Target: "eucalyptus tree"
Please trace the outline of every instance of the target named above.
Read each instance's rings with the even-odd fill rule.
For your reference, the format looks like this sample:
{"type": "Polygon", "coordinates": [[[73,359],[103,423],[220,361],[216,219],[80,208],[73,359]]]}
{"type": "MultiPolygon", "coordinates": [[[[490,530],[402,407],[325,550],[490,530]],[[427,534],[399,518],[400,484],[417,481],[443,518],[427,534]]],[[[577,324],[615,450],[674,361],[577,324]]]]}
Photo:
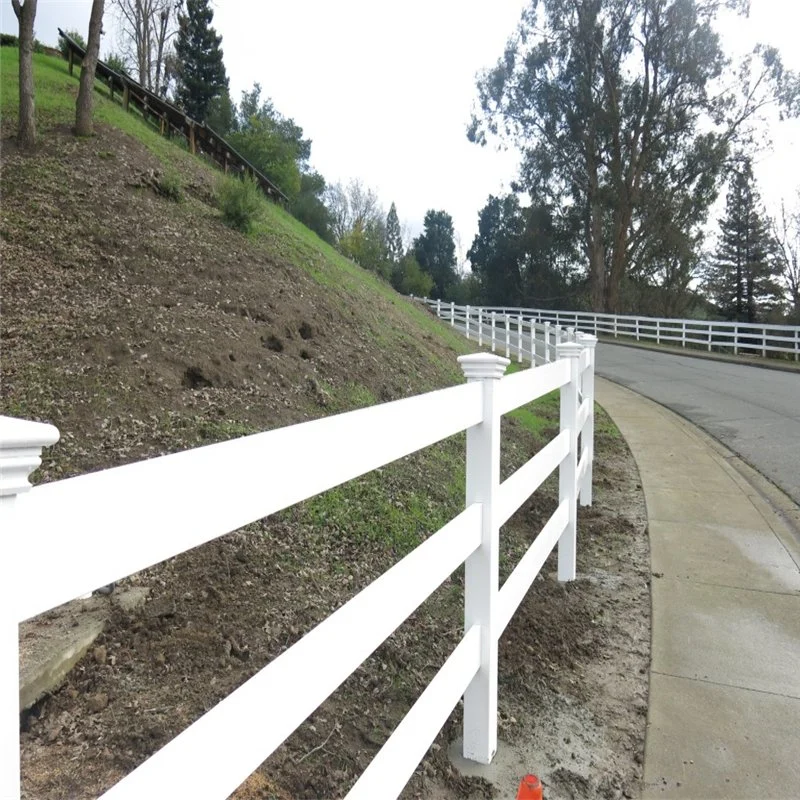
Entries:
{"type": "Polygon", "coordinates": [[[778,99],[790,113],[797,111],[798,78],[785,70],[775,49],[760,46],[736,68],[725,55],[714,21],[723,6],[744,13],[747,0],[532,0],[497,65],[478,78],[479,105],[467,135],[482,145],[494,134],[513,142],[522,150],[521,187],[580,218],[580,237],[589,280],[593,309],[620,312],[620,289],[624,278],[658,239],[675,229],[651,224],[661,206],[689,236],[692,228],[703,223],[715,198],[732,142],[747,135],[761,108],[778,99]]]}

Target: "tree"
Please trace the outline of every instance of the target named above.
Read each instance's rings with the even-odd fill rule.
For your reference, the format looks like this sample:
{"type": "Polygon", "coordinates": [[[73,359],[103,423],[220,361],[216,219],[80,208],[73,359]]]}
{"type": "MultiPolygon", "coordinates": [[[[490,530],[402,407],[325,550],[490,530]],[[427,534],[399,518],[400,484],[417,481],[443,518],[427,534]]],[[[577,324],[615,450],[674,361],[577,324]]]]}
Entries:
{"type": "MultiPolygon", "coordinates": [[[[774,227],[773,235],[777,243],[777,257],[782,270],[782,276],[787,289],[792,308],[790,318],[793,324],[800,324],[800,205],[792,212],[787,213],[785,203],[781,202],[781,210],[780,225],[774,227]]],[[[800,191],[796,197],[800,202],[800,191]]]]}
{"type": "Polygon", "coordinates": [[[224,138],[238,129],[237,111],[227,88],[217,96],[211,100],[208,110],[206,124],[215,132],[224,138]]]}
{"type": "Polygon", "coordinates": [[[367,187],[358,179],[352,179],[345,188],[339,182],[328,187],[325,193],[325,201],[331,215],[331,225],[335,240],[338,244],[356,229],[366,230],[369,224],[380,222],[383,226],[383,210],[380,206],[377,195],[371,188],[367,187]]]}
{"type": "Polygon", "coordinates": [[[293,201],[301,190],[302,182],[301,177],[310,156],[311,141],[303,138],[303,129],[292,120],[284,117],[277,111],[269,98],[262,100],[260,84],[255,83],[251,91],[243,91],[235,131],[229,134],[228,141],[255,166],[264,173],[293,201]]]}
{"type": "Polygon", "coordinates": [[[413,295],[419,297],[426,297],[430,295],[434,286],[433,280],[429,274],[423,271],[413,254],[407,253],[401,257],[392,270],[391,283],[397,291],[405,295],[413,295]]]}
{"type": "Polygon", "coordinates": [[[775,244],[762,211],[752,172],[751,161],[745,157],[732,175],[726,201],[726,214],[719,222],[720,230],[716,252],[706,272],[706,290],[727,319],[744,322],[755,322],[766,313],[780,304],[783,292],[777,281],[777,274],[780,266],[775,256],[775,244]]]}
{"type": "MultiPolygon", "coordinates": [[[[478,78],[480,111],[471,124],[468,137],[479,143],[496,134],[513,139],[523,152],[520,180],[524,188],[556,208],[574,207],[582,222],[580,237],[588,273],[593,309],[620,312],[620,288],[639,252],[663,230],[644,227],[643,221],[665,193],[671,194],[673,207],[687,206],[692,220],[704,221],[716,195],[731,142],[742,135],[761,107],[777,98],[792,112],[798,86],[794,75],[784,70],[776,50],[759,46],[733,77],[713,25],[722,0],[533,0],[523,14],[518,33],[509,43],[497,66],[478,78]]],[[[743,12],[745,0],[727,2],[743,12]]]]}
{"type": "Polygon", "coordinates": [[[393,201],[386,219],[386,240],[387,258],[393,264],[398,264],[403,254],[402,232],[395,204],[393,201]]]}
{"type": "Polygon", "coordinates": [[[164,95],[166,91],[166,65],[170,40],[177,32],[177,18],[182,0],[110,0],[116,19],[119,41],[123,57],[135,64],[139,83],[148,89],[164,95]]]}
{"type": "Polygon", "coordinates": [[[573,253],[569,247],[570,231],[565,229],[570,219],[557,220],[547,206],[540,202],[524,208],[515,193],[502,197],[491,196],[479,215],[479,228],[468,254],[473,272],[480,282],[482,302],[492,305],[524,305],[536,307],[555,305],[563,307],[572,305],[567,296],[570,279],[569,265],[573,260],[573,253]]]}
{"type": "Polygon", "coordinates": [[[317,172],[313,171],[301,175],[300,190],[291,205],[291,211],[293,215],[325,241],[333,244],[333,234],[331,228],[331,214],[322,199],[326,190],[326,183],[323,176],[317,172]]]}
{"type": "Polygon", "coordinates": [[[452,217],[444,211],[430,210],[425,215],[423,233],[414,240],[413,247],[414,254],[422,269],[432,276],[434,283],[433,297],[444,298],[450,286],[457,282],[454,234],[452,217]]]}
{"type": "Polygon", "coordinates": [[[208,0],[186,0],[186,13],[177,15],[179,26],[175,45],[177,80],[176,100],[190,117],[200,122],[206,122],[211,101],[228,89],[228,81],[223,62],[222,39],[211,25],[213,13],[208,0]]]}
{"type": "Polygon", "coordinates": [[[467,256],[474,272],[480,280],[485,302],[490,305],[517,305],[521,303],[523,256],[523,237],[525,222],[518,199],[513,193],[501,198],[490,195],[487,203],[479,214],[479,227],[467,256]]]}
{"type": "Polygon", "coordinates": [[[96,67],[99,55],[101,33],[104,8],[104,0],[93,0],[90,17],[87,47],[82,63],[79,90],[76,102],[76,114],[75,135],[80,136],[91,136],[93,132],[93,97],[96,67]]]}
{"type": "Polygon", "coordinates": [[[32,57],[34,46],[34,31],[33,26],[37,8],[37,0],[12,0],[12,6],[19,23],[19,113],[17,141],[20,148],[30,150],[34,148],[36,140],[35,107],[32,57]]]}

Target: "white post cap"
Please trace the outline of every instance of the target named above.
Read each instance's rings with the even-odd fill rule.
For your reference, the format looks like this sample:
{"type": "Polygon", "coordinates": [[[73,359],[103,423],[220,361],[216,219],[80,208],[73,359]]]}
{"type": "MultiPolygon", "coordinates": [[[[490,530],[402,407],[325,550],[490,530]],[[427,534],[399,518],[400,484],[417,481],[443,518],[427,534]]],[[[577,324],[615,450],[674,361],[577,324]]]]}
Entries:
{"type": "Polygon", "coordinates": [[[568,341],[557,344],[556,349],[558,359],[559,358],[579,358],[582,350],[582,345],[577,342],[568,341]]]}
{"type": "Polygon", "coordinates": [[[588,347],[593,349],[596,347],[598,340],[596,336],[592,334],[580,333],[579,332],[578,337],[579,342],[585,347],[588,347]]]}
{"type": "Polygon", "coordinates": [[[4,416],[0,416],[0,497],[16,495],[27,491],[32,487],[28,480],[29,475],[41,465],[41,452],[44,447],[55,444],[60,437],[58,429],[53,425],[35,422],[4,416]]]}
{"type": "Polygon", "coordinates": [[[488,379],[501,379],[510,363],[510,359],[491,353],[475,353],[457,357],[458,361],[467,380],[472,381],[488,379]]]}

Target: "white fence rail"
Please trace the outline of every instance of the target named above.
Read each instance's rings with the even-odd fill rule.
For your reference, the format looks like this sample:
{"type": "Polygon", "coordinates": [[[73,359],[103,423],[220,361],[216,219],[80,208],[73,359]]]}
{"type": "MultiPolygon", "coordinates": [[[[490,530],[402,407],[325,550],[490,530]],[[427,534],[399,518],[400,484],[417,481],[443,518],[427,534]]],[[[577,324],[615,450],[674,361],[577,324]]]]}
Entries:
{"type": "Polygon", "coordinates": [[[442,318],[470,334],[468,338],[495,340],[499,348],[508,351],[516,346],[518,330],[550,324],[552,330],[569,328],[596,336],[605,335],[670,345],[728,352],[766,357],[771,354],[788,357],[800,362],[800,326],[614,315],[600,313],[563,311],[510,307],[469,307],[425,298],[424,302],[442,318]]]}
{"type": "Polygon", "coordinates": [[[459,358],[468,384],[361,410],[31,488],[27,477],[39,466],[42,449],[60,437],[55,427],[0,416],[0,575],[6,598],[0,609],[0,798],[19,797],[18,624],[27,618],[233,530],[466,429],[466,509],[103,795],[116,800],[158,797],[226,798],[456,569],[465,562],[465,636],[352,789],[348,798],[397,797],[460,697],[464,694],[464,756],[489,764],[497,743],[497,649],[499,637],[553,548],[558,544],[558,578],[575,579],[577,502],[591,504],[594,336],[577,342],[526,342],[548,364],[503,378],[508,359],[482,352],[459,358]],[[500,416],[557,388],[561,396],[560,433],[516,473],[500,484],[500,416]],[[559,505],[501,589],[498,585],[499,528],[554,470],[559,469],[559,505]],[[23,578],[21,564],[35,564],[36,581],[23,578]]]}

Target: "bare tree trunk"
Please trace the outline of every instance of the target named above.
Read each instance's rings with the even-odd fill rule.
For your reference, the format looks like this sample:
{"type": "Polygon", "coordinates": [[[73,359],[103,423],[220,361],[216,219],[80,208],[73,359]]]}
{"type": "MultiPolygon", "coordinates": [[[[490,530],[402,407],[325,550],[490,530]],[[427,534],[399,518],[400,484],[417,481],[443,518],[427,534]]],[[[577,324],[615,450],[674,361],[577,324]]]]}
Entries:
{"type": "Polygon", "coordinates": [[[33,43],[33,28],[37,5],[37,0],[25,0],[24,5],[17,0],[12,0],[12,6],[19,22],[19,115],[17,140],[20,147],[29,150],[34,149],[36,137],[33,70],[32,65],[33,43]]]}
{"type": "Polygon", "coordinates": [[[93,0],[86,51],[82,65],[78,97],[76,103],[76,116],[75,135],[80,136],[91,136],[93,132],[93,93],[96,67],[99,54],[104,4],[104,0],[93,0]]]}

